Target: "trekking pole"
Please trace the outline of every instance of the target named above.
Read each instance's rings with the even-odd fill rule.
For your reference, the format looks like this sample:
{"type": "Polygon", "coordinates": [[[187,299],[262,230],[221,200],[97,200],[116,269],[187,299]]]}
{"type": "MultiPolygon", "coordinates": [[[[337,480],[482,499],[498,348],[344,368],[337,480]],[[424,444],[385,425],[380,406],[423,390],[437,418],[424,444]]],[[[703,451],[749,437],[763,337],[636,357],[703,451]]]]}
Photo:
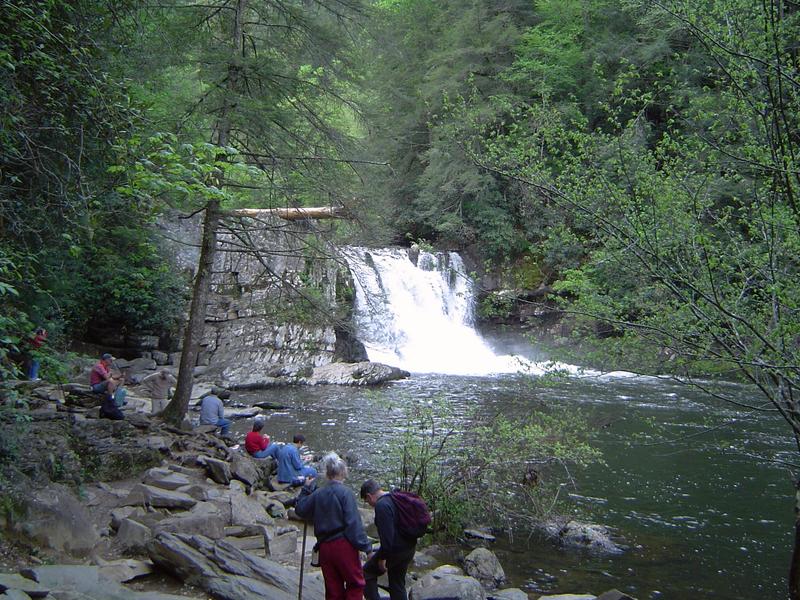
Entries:
{"type": "Polygon", "coordinates": [[[307,532],[307,528],[308,522],[304,521],[303,535],[300,562],[299,588],[298,591],[298,600],[302,600],[303,579],[304,575],[304,564],[306,545],[307,532]]]}

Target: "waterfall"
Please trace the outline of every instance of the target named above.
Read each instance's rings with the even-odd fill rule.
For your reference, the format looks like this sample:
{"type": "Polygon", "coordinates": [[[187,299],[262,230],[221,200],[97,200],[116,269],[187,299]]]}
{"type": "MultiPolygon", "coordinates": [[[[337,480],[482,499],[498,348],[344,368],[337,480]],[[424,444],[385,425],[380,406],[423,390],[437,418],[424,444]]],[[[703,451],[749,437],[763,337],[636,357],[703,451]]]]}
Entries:
{"type": "Polygon", "coordinates": [[[474,285],[466,273],[461,257],[456,253],[431,253],[421,250],[415,265],[409,257],[409,250],[398,248],[371,249],[359,247],[346,247],[342,251],[355,280],[355,314],[356,334],[366,347],[370,360],[397,366],[413,372],[430,372],[465,375],[516,372],[529,363],[520,357],[496,355],[474,328],[474,285]]]}

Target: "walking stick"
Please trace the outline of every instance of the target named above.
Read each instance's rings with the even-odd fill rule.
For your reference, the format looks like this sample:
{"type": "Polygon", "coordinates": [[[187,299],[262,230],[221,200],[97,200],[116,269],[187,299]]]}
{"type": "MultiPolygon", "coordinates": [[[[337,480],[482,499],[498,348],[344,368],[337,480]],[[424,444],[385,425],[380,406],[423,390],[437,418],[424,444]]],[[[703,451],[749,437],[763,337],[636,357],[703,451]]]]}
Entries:
{"type": "Polygon", "coordinates": [[[298,600],[302,600],[303,579],[304,575],[304,564],[306,544],[307,532],[307,528],[308,522],[304,520],[304,524],[300,564],[299,586],[298,593],[298,600]]]}

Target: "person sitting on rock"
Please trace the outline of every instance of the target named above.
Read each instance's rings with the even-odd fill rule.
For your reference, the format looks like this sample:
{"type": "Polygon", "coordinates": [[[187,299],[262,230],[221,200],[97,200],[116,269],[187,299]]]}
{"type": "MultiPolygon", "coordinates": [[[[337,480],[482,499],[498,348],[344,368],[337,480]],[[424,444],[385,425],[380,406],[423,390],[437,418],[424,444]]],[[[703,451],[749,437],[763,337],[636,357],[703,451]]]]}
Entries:
{"type": "Polygon", "coordinates": [[[100,408],[99,417],[102,418],[114,420],[124,420],[124,415],[118,406],[113,395],[105,394],[103,401],[100,408]]]}
{"type": "Polygon", "coordinates": [[[221,428],[221,432],[222,436],[227,436],[232,422],[224,417],[224,408],[222,402],[219,397],[213,394],[208,394],[201,400],[200,419],[200,425],[213,425],[221,428]]]}
{"type": "Polygon", "coordinates": [[[304,435],[295,433],[292,443],[283,445],[278,449],[276,458],[278,463],[277,478],[279,483],[298,485],[302,485],[307,477],[317,477],[317,470],[311,466],[304,465],[303,461],[300,456],[299,449],[305,441],[304,435]]]}
{"type": "Polygon", "coordinates": [[[255,458],[276,457],[279,446],[275,444],[270,444],[270,439],[268,435],[260,433],[264,426],[264,419],[261,417],[256,417],[253,426],[252,431],[247,434],[245,438],[245,448],[248,453],[255,458]]]}
{"type": "Polygon", "coordinates": [[[121,378],[112,374],[110,369],[115,359],[110,353],[104,353],[101,357],[100,361],[94,365],[90,373],[90,385],[93,392],[104,394],[113,398],[116,389],[119,385],[121,378]]]}

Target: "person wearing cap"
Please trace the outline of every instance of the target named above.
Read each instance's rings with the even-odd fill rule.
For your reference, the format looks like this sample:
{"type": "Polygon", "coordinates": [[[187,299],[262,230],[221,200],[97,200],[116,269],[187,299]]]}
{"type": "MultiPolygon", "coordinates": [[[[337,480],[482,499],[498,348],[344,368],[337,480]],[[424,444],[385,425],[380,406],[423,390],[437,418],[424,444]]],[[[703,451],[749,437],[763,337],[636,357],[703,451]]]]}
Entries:
{"type": "Polygon", "coordinates": [[[275,457],[277,453],[279,446],[275,444],[270,444],[270,439],[268,435],[260,433],[264,425],[264,419],[261,417],[256,417],[253,426],[252,431],[247,434],[245,438],[245,448],[249,454],[255,458],[275,457]]]}
{"type": "Polygon", "coordinates": [[[276,453],[276,457],[278,465],[277,478],[279,483],[301,485],[306,477],[317,477],[317,472],[314,467],[304,465],[299,453],[299,449],[305,441],[304,435],[295,433],[292,443],[281,446],[276,453]]]}
{"type": "Polygon", "coordinates": [[[118,378],[112,375],[110,369],[115,359],[110,353],[104,353],[101,357],[100,361],[94,365],[90,373],[90,385],[93,392],[100,393],[106,393],[113,397],[115,391],[119,384],[118,378]]]}

